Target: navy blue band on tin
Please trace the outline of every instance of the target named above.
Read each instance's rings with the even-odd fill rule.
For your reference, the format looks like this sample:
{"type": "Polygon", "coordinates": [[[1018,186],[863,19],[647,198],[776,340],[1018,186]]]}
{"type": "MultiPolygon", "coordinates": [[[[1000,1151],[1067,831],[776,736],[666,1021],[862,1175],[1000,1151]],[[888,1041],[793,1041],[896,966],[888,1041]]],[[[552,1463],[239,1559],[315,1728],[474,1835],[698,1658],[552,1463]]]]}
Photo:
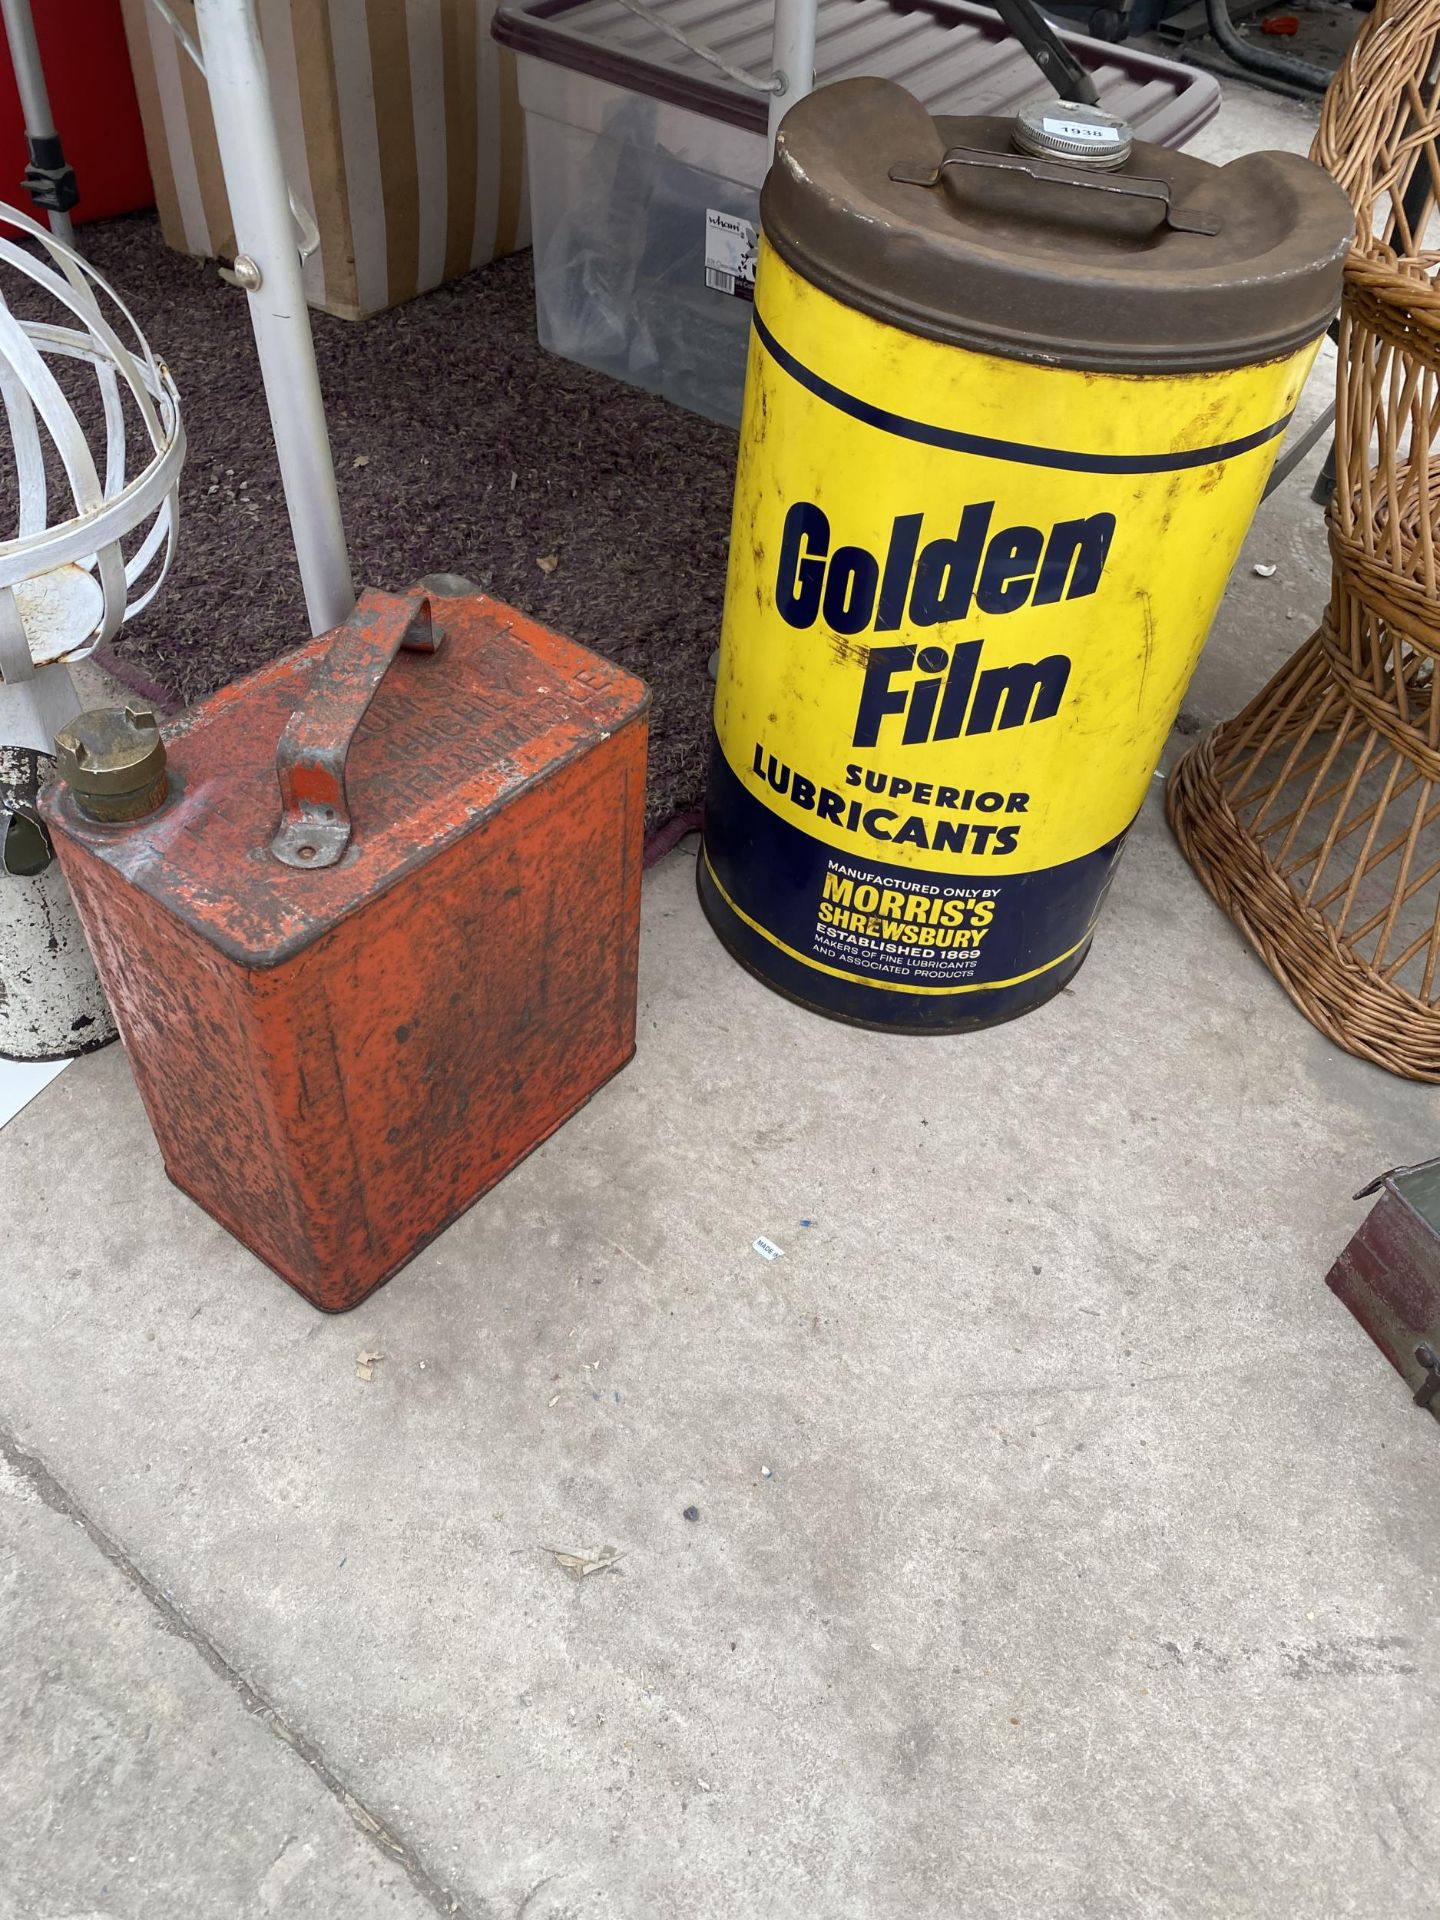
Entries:
{"type": "Polygon", "coordinates": [[[709,920],[731,953],[762,978],[809,1006],[850,1022],[918,1032],[954,1032],[1004,1021],[1043,1003],[1062,988],[1081,965],[1125,835],[1088,855],[1047,870],[964,881],[949,873],[929,875],[865,855],[839,853],[780,817],[749,792],[732,771],[718,742],[713,742],[698,890],[709,920]],[[827,871],[851,875],[874,886],[910,887],[930,879],[951,890],[989,890],[996,898],[995,936],[1000,944],[987,955],[998,984],[945,990],[906,990],[876,946],[874,970],[858,947],[843,971],[817,953],[817,919],[826,891],[827,871]]]}
{"type": "Polygon", "coordinates": [[[1191,469],[1225,461],[1263,446],[1284,433],[1292,417],[1292,412],[1249,435],[1202,448],[1149,454],[1121,455],[1075,452],[1001,440],[919,421],[878,407],[850,393],[811,370],[778,342],[756,309],[753,316],[754,329],[767,352],[798,384],[831,406],[866,425],[931,446],[974,455],[1052,469],[1105,474],[1148,474],[1191,469]]]}

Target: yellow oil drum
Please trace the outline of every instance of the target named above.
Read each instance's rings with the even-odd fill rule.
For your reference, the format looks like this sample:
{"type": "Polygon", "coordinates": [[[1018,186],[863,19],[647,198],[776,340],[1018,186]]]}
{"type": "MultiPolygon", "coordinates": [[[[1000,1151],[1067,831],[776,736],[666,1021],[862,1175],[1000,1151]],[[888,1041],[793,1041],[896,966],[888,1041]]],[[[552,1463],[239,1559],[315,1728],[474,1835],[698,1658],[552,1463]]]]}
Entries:
{"type": "Polygon", "coordinates": [[[1083,961],[1126,834],[1141,804],[1338,293],[1354,216],[1326,173],[1296,155],[1257,153],[1222,166],[1132,141],[1124,125],[1098,110],[1051,101],[1013,118],[935,118],[892,82],[858,78],[821,89],[789,112],[765,190],[699,881],[703,908],[728,950],[767,983],[821,1012],[893,1030],[951,1031],[1016,1016],[1059,992],[1083,961]]]}

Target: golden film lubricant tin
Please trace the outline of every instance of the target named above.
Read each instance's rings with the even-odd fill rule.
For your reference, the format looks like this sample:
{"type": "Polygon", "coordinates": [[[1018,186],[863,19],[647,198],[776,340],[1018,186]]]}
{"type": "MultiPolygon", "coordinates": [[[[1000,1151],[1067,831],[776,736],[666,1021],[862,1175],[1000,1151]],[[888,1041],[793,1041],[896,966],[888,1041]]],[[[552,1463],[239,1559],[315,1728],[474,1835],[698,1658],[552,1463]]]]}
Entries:
{"type": "Polygon", "coordinates": [[[1337,296],[1354,217],[1324,171],[1292,154],[1255,154],[1222,166],[1130,141],[1127,128],[1097,110],[1052,101],[1015,119],[935,119],[892,82],[861,78],[820,89],[787,115],[766,185],[699,881],[704,910],[731,953],[769,984],[825,1014],[897,1030],[950,1031],[1016,1016],[1056,994],[1082,963],[1125,836],[1141,803],[1337,296]]]}

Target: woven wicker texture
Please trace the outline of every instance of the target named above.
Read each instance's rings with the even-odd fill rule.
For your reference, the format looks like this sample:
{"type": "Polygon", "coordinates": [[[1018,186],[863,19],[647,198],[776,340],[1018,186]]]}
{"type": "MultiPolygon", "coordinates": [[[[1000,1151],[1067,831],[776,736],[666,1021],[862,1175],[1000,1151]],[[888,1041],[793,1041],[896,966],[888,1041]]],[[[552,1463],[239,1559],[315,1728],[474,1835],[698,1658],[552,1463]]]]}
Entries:
{"type": "Polygon", "coordinates": [[[1339,341],[1335,495],[1328,520],[1333,569],[1330,602],[1320,627],[1245,709],[1195,746],[1173,770],[1167,793],[1170,822],[1190,863],[1306,1016],[1339,1046],[1405,1077],[1440,1083],[1440,594],[1437,590],[1440,498],[1440,252],[1427,251],[1440,192],[1440,0],[1384,0],[1365,23],[1327,95],[1312,155],[1341,181],[1357,210],[1356,242],[1346,268],[1339,341]]]}

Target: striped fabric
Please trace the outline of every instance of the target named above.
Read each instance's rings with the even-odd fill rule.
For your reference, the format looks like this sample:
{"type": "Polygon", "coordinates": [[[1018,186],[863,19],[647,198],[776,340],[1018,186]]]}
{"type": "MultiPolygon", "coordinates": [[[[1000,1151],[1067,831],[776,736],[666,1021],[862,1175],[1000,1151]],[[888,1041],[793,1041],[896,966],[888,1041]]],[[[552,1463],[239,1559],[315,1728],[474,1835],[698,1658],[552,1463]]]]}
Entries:
{"type": "MultiPolygon", "coordinates": [[[[349,319],[398,303],[528,242],[520,110],[512,55],[489,37],[495,0],[256,0],[286,167],[294,193],[314,211],[322,245],[304,269],[309,303],[349,319]]],[[[149,0],[122,0],[162,230],[172,247],[198,255],[232,257],[235,249],[205,83],[149,0]]],[[[193,33],[193,0],[172,0],[193,33]]]]}

